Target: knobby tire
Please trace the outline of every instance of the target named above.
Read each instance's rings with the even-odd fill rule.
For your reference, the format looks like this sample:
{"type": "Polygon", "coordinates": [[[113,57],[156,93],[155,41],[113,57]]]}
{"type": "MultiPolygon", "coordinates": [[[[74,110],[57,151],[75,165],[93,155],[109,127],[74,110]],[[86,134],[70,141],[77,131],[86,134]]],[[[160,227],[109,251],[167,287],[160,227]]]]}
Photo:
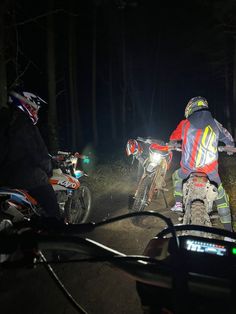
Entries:
{"type": "Polygon", "coordinates": [[[80,186],[78,190],[74,191],[73,195],[72,196],[68,201],[66,205],[67,206],[66,211],[68,218],[68,222],[74,224],[79,223],[83,223],[87,222],[91,212],[92,202],[92,195],[91,190],[87,182],[82,181],[80,186]]]}
{"type": "MultiPolygon", "coordinates": [[[[209,215],[208,216],[207,210],[204,203],[198,200],[197,200],[192,203],[190,208],[191,210],[191,224],[205,226],[212,226],[209,215]]],[[[197,235],[201,236],[205,236],[207,234],[199,231],[197,235]]]]}

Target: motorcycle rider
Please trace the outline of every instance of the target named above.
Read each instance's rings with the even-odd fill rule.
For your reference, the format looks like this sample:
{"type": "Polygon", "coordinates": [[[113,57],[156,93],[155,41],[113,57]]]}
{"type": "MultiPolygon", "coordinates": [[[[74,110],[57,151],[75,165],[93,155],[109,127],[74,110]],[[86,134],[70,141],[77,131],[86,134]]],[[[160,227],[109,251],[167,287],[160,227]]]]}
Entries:
{"type": "Polygon", "coordinates": [[[179,212],[183,212],[182,195],[182,188],[183,180],[189,176],[191,172],[197,171],[206,173],[211,181],[215,182],[218,187],[218,195],[216,203],[221,222],[225,229],[232,231],[231,214],[229,204],[229,199],[223,187],[218,171],[218,141],[222,141],[225,145],[234,147],[234,141],[230,133],[216,120],[212,116],[209,110],[207,101],[204,97],[198,96],[190,99],[185,109],[185,119],[180,122],[177,127],[170,136],[170,144],[174,143],[177,141],[182,141],[182,146],[181,167],[173,173],[172,177],[173,181],[174,189],[175,204],[171,209],[172,211],[179,212]]]}
{"type": "Polygon", "coordinates": [[[49,181],[49,178],[52,174],[52,169],[51,160],[49,156],[47,148],[37,126],[39,108],[46,103],[43,99],[31,93],[19,90],[12,90],[9,94],[9,99],[8,103],[11,114],[8,130],[7,153],[7,157],[1,167],[0,179],[2,184],[15,188],[27,190],[30,195],[37,200],[44,212],[44,217],[60,219],[60,212],[55,193],[49,181]]]}

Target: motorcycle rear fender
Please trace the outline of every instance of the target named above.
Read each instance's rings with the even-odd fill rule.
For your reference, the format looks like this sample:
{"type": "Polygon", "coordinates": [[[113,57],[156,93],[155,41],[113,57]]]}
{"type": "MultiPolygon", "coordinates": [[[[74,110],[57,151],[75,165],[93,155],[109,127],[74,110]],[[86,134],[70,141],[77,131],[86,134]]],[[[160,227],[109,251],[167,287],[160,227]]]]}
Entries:
{"type": "Polygon", "coordinates": [[[34,208],[38,205],[36,200],[25,191],[26,190],[8,189],[5,190],[1,188],[0,195],[4,196],[3,200],[9,203],[9,205],[11,205],[17,207],[17,206],[30,207],[34,210],[34,208]]]}
{"type": "Polygon", "coordinates": [[[183,187],[183,195],[184,201],[185,203],[187,196],[190,203],[194,200],[198,199],[203,201],[204,202],[210,203],[217,199],[218,192],[217,187],[212,183],[209,180],[206,174],[201,174],[195,173],[197,174],[191,174],[190,176],[184,184],[183,187]]]}
{"type": "Polygon", "coordinates": [[[212,202],[216,200],[218,195],[218,190],[216,186],[214,184],[210,183],[209,184],[206,195],[208,201],[212,202]]]}

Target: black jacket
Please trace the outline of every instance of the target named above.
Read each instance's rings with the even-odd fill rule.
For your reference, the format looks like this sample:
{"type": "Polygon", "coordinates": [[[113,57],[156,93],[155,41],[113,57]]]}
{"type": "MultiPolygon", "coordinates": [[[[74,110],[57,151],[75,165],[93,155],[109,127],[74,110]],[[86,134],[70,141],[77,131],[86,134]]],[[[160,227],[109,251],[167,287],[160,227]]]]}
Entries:
{"type": "Polygon", "coordinates": [[[35,188],[43,185],[48,184],[48,179],[52,170],[50,157],[49,157],[47,148],[41,136],[37,126],[33,125],[29,117],[23,112],[17,109],[13,114],[8,133],[8,139],[9,137],[7,160],[2,171],[1,170],[0,178],[3,184],[9,186],[18,188],[29,189],[35,188]]]}

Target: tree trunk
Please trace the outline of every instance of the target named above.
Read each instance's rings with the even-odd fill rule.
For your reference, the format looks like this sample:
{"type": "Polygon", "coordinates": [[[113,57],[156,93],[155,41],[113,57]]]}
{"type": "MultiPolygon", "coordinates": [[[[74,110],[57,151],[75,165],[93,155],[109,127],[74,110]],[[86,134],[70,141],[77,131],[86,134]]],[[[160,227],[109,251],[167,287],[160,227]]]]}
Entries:
{"type": "Polygon", "coordinates": [[[73,16],[70,16],[69,25],[69,35],[68,33],[69,41],[69,52],[68,56],[69,60],[69,87],[70,107],[70,118],[71,126],[70,124],[71,132],[71,144],[72,150],[76,150],[76,127],[74,119],[75,115],[75,111],[74,90],[74,64],[73,60],[74,48],[74,41],[75,37],[74,32],[74,26],[75,22],[73,16]]]}
{"type": "Polygon", "coordinates": [[[94,1],[93,12],[93,29],[92,48],[92,115],[93,127],[93,131],[94,145],[97,146],[98,144],[98,137],[97,118],[97,113],[96,94],[96,5],[94,1]]]}
{"type": "Polygon", "coordinates": [[[6,1],[5,1],[0,4],[0,108],[6,106],[7,104],[7,80],[6,69],[5,50],[5,36],[4,31],[5,27],[4,18],[4,13],[6,9],[6,1]]]}
{"type": "MultiPolygon", "coordinates": [[[[115,105],[113,97],[113,44],[112,40],[113,36],[112,21],[112,14],[110,10],[109,15],[110,19],[109,20],[110,29],[109,53],[109,90],[110,106],[110,110],[111,120],[110,118],[111,124],[111,132],[112,140],[114,140],[114,142],[117,138],[117,129],[115,111],[115,105]]],[[[111,11],[111,6],[110,9],[111,11]]]]}
{"type": "MultiPolygon", "coordinates": [[[[56,81],[55,56],[55,47],[54,24],[54,17],[52,14],[48,16],[47,40],[48,51],[47,55],[48,69],[48,98],[49,102],[48,109],[49,107],[48,114],[48,118],[49,140],[49,147],[51,151],[58,151],[58,144],[57,123],[58,125],[57,117],[56,94],[56,84],[55,79],[56,81]]],[[[51,10],[53,8],[54,0],[50,0],[49,6],[51,10]]]]}
{"type": "Polygon", "coordinates": [[[109,83],[110,81],[109,88],[110,105],[111,119],[111,130],[112,140],[116,140],[117,138],[117,130],[116,126],[115,111],[115,107],[113,97],[113,79],[112,62],[112,56],[110,52],[109,72],[109,83]]]}
{"type": "Polygon", "coordinates": [[[230,91],[229,74],[229,65],[226,60],[225,65],[225,106],[224,106],[226,122],[226,126],[229,132],[232,133],[233,129],[232,120],[233,116],[231,115],[230,104],[230,91]]]}
{"type": "Polygon", "coordinates": [[[126,55],[126,48],[125,29],[125,10],[121,10],[122,26],[122,60],[123,80],[122,99],[121,110],[123,111],[121,112],[122,130],[122,135],[124,141],[126,137],[126,108],[127,88],[127,82],[126,55]]]}
{"type": "Polygon", "coordinates": [[[152,128],[153,119],[153,115],[154,111],[155,101],[157,94],[157,88],[159,80],[160,74],[160,50],[161,44],[160,46],[161,40],[161,36],[160,25],[157,31],[158,32],[155,37],[156,39],[156,43],[154,59],[154,65],[153,72],[154,70],[153,77],[153,86],[152,91],[150,108],[149,117],[149,127],[151,126],[152,128]]]}
{"type": "MultiPolygon", "coordinates": [[[[77,34],[76,29],[77,29],[76,16],[71,15],[69,21],[68,35],[69,41],[69,52],[68,56],[69,60],[69,88],[70,106],[71,138],[71,147],[73,151],[77,151],[79,146],[82,145],[82,130],[80,121],[79,110],[77,86],[78,81],[77,78],[77,37],[76,39],[77,34]]],[[[71,12],[74,12],[74,1],[72,1],[70,8],[71,12]]]]}
{"type": "Polygon", "coordinates": [[[132,126],[132,130],[131,134],[137,136],[136,131],[135,133],[137,126],[137,120],[139,109],[139,97],[135,97],[137,92],[135,88],[133,76],[133,60],[131,56],[130,55],[129,62],[129,74],[130,88],[131,108],[132,112],[131,116],[132,126]]]}
{"type": "Polygon", "coordinates": [[[236,103],[236,37],[234,37],[234,56],[233,73],[233,105],[232,109],[233,123],[234,129],[232,130],[233,132],[233,136],[235,139],[236,133],[236,115],[235,117],[236,109],[235,111],[236,103]]]}

